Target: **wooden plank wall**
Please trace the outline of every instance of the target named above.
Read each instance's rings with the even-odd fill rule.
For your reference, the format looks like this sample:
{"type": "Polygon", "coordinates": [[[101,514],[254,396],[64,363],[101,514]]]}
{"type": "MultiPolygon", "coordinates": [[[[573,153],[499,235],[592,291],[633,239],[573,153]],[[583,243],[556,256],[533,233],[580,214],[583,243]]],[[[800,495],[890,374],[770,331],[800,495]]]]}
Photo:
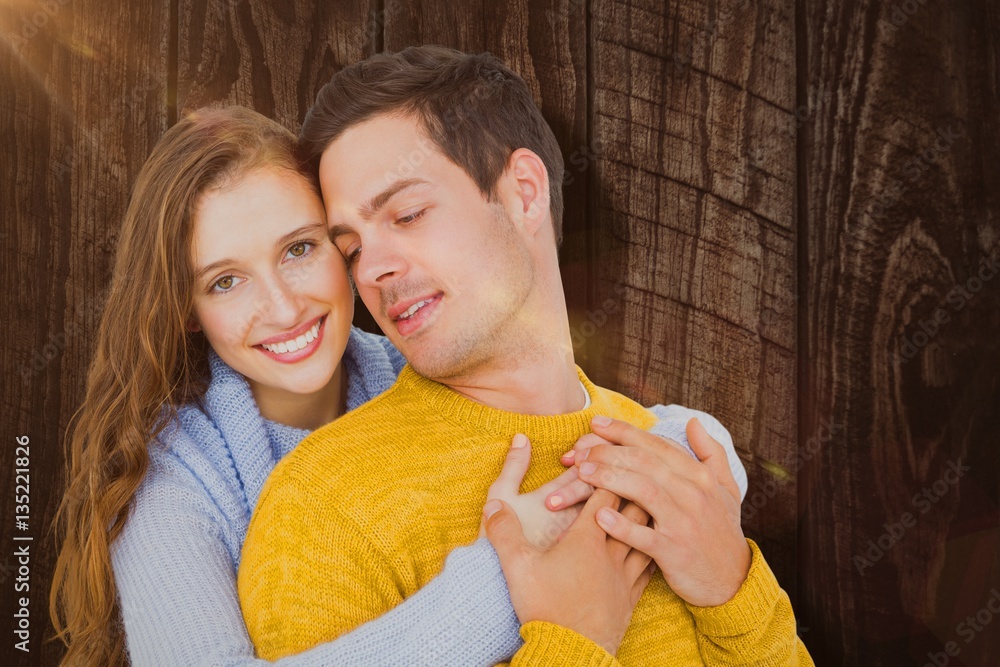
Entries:
{"type": "Polygon", "coordinates": [[[170,124],[168,83],[171,77],[170,2],[158,0],[121,4],[92,0],[2,4],[0,22],[4,39],[0,45],[0,131],[2,138],[0,173],[3,218],[0,274],[8,296],[0,300],[0,317],[6,342],[0,357],[3,376],[2,514],[3,522],[0,568],[0,612],[4,619],[3,664],[54,665],[61,654],[60,645],[45,640],[53,635],[47,612],[48,593],[56,551],[49,528],[64,487],[63,434],[80,402],[111,265],[116,235],[135,176],[155,142],[170,124]],[[14,649],[15,601],[25,593],[14,590],[19,567],[14,551],[27,543],[31,552],[30,589],[31,654],[14,649]],[[15,529],[15,438],[24,435],[30,437],[30,518],[27,531],[15,529]],[[13,542],[14,534],[34,538],[29,542],[13,542]]]}
{"type": "MultiPolygon", "coordinates": [[[[180,114],[213,102],[244,103],[296,130],[316,91],[340,67],[372,53],[428,42],[494,52],[524,75],[559,138],[567,161],[563,269],[578,360],[595,380],[649,403],[676,402],[708,410],[730,428],[751,480],[743,520],[792,598],[804,640],[819,664],[923,665],[956,642],[949,664],[998,664],[1000,624],[966,636],[957,626],[987,604],[992,587],[1000,590],[1000,280],[977,278],[985,260],[1000,259],[1000,8],[986,0],[873,2],[752,0],[512,0],[495,3],[390,0],[296,1],[228,0],[147,0],[111,5],[93,0],[21,0],[0,5],[0,118],[3,227],[0,274],[10,296],[0,300],[4,471],[13,470],[15,435],[31,436],[33,652],[27,657],[3,645],[4,663],[54,665],[60,653],[47,622],[46,601],[55,548],[47,534],[62,485],[62,434],[80,399],[119,223],[133,179],[156,139],[180,114]],[[915,520],[888,550],[867,551],[908,512],[915,520]],[[958,460],[970,470],[955,484],[933,487],[958,460]],[[936,501],[914,499],[926,487],[936,501]]],[[[13,614],[13,492],[3,493],[0,615],[13,614]]]]}
{"type": "Polygon", "coordinates": [[[595,3],[593,18],[593,124],[604,148],[596,175],[600,287],[598,312],[610,311],[598,378],[645,403],[676,402],[708,411],[728,426],[754,484],[744,511],[744,526],[757,539],[787,591],[794,592],[796,484],[786,470],[795,453],[795,133],[787,131],[795,107],[794,8],[791,0],[771,0],[762,3],[738,2],[716,7],[701,2],[647,3],[604,1],[595,3]]]}
{"type": "Polygon", "coordinates": [[[799,476],[798,600],[810,647],[845,664],[933,664],[1000,665],[1000,623],[983,627],[987,605],[1000,606],[1000,555],[1000,280],[985,267],[1000,257],[1000,5],[966,0],[946,3],[915,1],[810,4],[800,17],[800,92],[805,119],[799,145],[800,244],[799,363],[799,444],[821,431],[823,421],[837,425],[836,435],[820,448],[799,476]],[[959,479],[951,467],[968,468],[959,479]]]}

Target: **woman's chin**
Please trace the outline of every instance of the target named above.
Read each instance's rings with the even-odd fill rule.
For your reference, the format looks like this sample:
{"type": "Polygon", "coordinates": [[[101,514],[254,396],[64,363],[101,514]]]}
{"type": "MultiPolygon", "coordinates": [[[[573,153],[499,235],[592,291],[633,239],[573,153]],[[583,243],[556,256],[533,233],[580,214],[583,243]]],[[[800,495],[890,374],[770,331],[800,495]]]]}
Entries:
{"type": "Polygon", "coordinates": [[[335,377],[337,366],[332,360],[324,359],[325,355],[318,354],[310,358],[306,364],[279,364],[272,362],[263,367],[258,364],[244,370],[233,366],[235,370],[245,377],[256,392],[263,390],[269,393],[285,393],[304,397],[312,395],[328,387],[335,377]]]}
{"type": "Polygon", "coordinates": [[[270,377],[270,388],[275,391],[282,391],[294,395],[306,397],[326,389],[334,379],[335,367],[326,372],[318,372],[314,369],[299,373],[292,372],[276,377],[270,377]]]}

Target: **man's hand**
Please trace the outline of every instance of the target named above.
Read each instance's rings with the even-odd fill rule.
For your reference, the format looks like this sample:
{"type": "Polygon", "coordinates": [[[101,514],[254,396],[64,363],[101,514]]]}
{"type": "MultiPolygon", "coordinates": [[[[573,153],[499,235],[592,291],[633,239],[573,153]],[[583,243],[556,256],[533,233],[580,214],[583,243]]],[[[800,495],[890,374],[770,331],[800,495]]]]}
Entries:
{"type": "Polygon", "coordinates": [[[688,603],[697,606],[716,606],[731,600],[745,581],[750,566],[751,554],[740,524],[739,489],[731,473],[724,448],[708,434],[696,418],[686,423],[689,442],[699,461],[676,444],[621,421],[598,417],[592,421],[593,434],[610,444],[598,443],[575,453],[574,464],[580,474],[580,480],[600,489],[605,489],[634,502],[646,510],[653,519],[653,528],[632,520],[611,508],[603,506],[594,518],[611,536],[653,557],[671,588],[688,603]]]}
{"type": "MultiPolygon", "coordinates": [[[[532,621],[547,621],[575,631],[600,645],[612,655],[616,653],[631,619],[632,613],[653,572],[649,556],[633,549],[606,534],[594,521],[598,511],[618,507],[620,499],[610,491],[598,490],[592,495],[579,516],[555,545],[547,550],[538,549],[526,539],[517,515],[508,504],[496,499],[487,502],[483,510],[486,533],[497,552],[506,578],[514,608],[522,624],[532,621]]],[[[628,503],[617,514],[634,525],[644,524],[649,516],[634,504],[628,503]]]]}

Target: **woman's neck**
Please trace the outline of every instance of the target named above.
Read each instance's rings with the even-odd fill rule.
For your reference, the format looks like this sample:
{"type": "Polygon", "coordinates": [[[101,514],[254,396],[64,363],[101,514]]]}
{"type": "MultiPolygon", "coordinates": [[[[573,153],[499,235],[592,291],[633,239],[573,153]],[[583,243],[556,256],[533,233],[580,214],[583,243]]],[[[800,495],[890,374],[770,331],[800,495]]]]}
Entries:
{"type": "Polygon", "coordinates": [[[343,364],[339,364],[330,382],[323,388],[311,394],[299,394],[250,382],[252,392],[261,414],[265,419],[289,426],[312,431],[336,419],[346,410],[346,375],[343,370],[343,364]]]}

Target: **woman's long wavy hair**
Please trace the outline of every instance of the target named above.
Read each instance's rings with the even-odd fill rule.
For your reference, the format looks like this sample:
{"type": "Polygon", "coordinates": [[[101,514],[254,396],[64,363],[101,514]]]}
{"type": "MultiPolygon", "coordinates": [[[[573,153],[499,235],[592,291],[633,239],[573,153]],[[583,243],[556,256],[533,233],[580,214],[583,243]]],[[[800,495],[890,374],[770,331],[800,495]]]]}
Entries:
{"type": "Polygon", "coordinates": [[[208,382],[207,343],[202,334],[188,331],[192,310],[191,244],[194,213],[204,192],[233,185],[252,171],[267,168],[300,172],[317,191],[315,179],[297,156],[295,136],[280,125],[250,110],[237,107],[204,109],[190,114],[165,133],[142,168],[135,185],[119,238],[109,294],[100,320],[95,355],[89,370],[84,401],[68,430],[68,486],[57,513],[55,526],[61,542],[49,601],[50,615],[59,637],[68,647],[62,665],[125,665],[127,661],[109,549],[128,519],[131,502],[148,469],[148,449],[182,404],[201,398],[208,382]]]}

